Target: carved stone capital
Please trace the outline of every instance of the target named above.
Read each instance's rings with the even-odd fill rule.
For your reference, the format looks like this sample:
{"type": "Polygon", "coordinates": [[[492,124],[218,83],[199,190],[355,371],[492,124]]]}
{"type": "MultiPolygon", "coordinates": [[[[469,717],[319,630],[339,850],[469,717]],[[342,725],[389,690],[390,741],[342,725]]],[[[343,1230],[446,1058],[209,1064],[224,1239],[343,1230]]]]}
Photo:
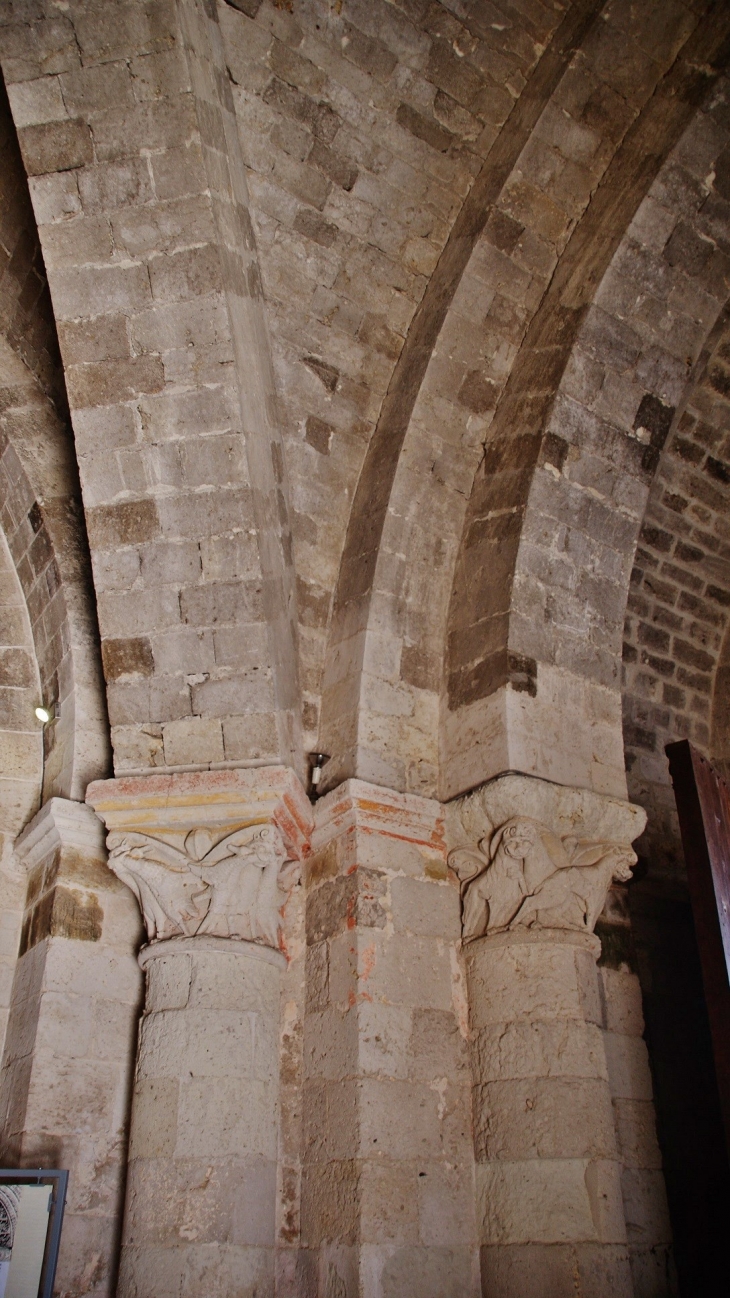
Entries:
{"type": "Polygon", "coordinates": [[[281,911],[309,847],[312,809],[299,781],[287,767],[123,778],[91,784],[86,797],[108,828],[109,866],[137,897],[150,941],[201,935],[258,942],[276,948],[280,945],[281,911]]]}
{"type": "Polygon", "coordinates": [[[565,787],[528,776],[511,774],[500,776],[447,806],[448,862],[461,881],[463,941],[500,933],[533,930],[568,930],[592,933],[613,880],[627,881],[637,858],[631,845],[644,829],[647,813],[633,804],[586,790],[565,787]]]}

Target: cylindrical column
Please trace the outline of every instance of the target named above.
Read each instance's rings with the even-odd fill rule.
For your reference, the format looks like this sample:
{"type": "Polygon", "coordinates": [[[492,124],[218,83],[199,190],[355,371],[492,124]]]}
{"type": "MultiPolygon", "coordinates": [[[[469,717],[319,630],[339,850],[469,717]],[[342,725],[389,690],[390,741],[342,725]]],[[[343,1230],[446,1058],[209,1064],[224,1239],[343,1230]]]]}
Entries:
{"type": "Polygon", "coordinates": [[[210,937],[175,938],[145,947],[139,957],[148,979],[133,1099],[126,1209],[119,1290],[120,1298],[153,1298],[248,1293],[267,1298],[274,1292],[274,1242],[278,1109],[278,1011],[280,972],[285,963],[283,955],[261,944],[210,937]]]}
{"type": "Polygon", "coordinates": [[[483,1293],[491,1298],[521,1298],[532,1292],[612,1298],[631,1298],[632,1292],[621,1191],[621,1166],[617,1150],[604,1046],[596,960],[601,942],[589,932],[547,929],[517,929],[480,938],[466,947],[474,1084],[475,1150],[483,1293]]]}

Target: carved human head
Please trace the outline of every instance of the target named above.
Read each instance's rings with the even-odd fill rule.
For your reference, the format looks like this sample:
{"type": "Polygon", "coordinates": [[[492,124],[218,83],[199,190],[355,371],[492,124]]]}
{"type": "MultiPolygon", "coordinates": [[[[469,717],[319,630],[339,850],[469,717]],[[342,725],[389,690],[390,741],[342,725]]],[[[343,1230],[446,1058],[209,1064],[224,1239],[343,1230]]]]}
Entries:
{"type": "Polygon", "coordinates": [[[553,868],[563,868],[568,862],[564,847],[560,839],[544,825],[530,817],[516,816],[506,822],[494,835],[490,847],[490,854],[493,860],[501,846],[506,855],[524,860],[531,854],[537,852],[546,856],[552,864],[553,868]]]}
{"type": "Polygon", "coordinates": [[[281,833],[276,825],[266,824],[256,829],[252,836],[251,844],[262,865],[267,864],[273,860],[277,860],[281,866],[287,858],[287,853],[281,833]]]}

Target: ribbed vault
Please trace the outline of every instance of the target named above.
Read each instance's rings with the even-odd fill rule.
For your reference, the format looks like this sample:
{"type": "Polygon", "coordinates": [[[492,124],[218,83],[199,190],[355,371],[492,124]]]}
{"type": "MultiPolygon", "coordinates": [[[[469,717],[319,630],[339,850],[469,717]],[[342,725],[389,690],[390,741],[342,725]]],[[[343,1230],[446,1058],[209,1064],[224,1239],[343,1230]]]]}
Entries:
{"type": "MultiPolygon", "coordinates": [[[[642,79],[608,60],[613,14],[579,34],[585,44],[560,72],[531,137],[487,211],[471,222],[474,244],[463,273],[449,285],[451,300],[421,385],[397,409],[411,411],[406,432],[386,437],[394,409],[383,404],[383,442],[375,434],[357,490],[335,602],[325,685],[321,746],[334,754],[327,778],[330,785],[348,773],[449,796],[511,765],[572,780],[557,752],[543,765],[535,753],[510,743],[508,717],[539,706],[548,714],[568,702],[551,672],[568,642],[584,639],[584,631],[545,611],[532,618],[528,551],[524,579],[517,568],[520,539],[542,514],[538,491],[563,469],[551,461],[572,443],[574,464],[563,474],[563,492],[576,502],[585,488],[578,482],[602,437],[610,512],[618,457],[629,480],[646,454],[631,425],[652,380],[641,383],[662,340],[646,325],[629,363],[613,363],[609,339],[599,340],[606,309],[590,316],[612,259],[619,275],[619,248],[630,255],[633,237],[626,232],[655,177],[712,87],[722,63],[727,32],[714,9],[701,23],[690,17],[666,27],[659,43],[650,13],[617,16],[644,59],[642,79]],[[566,395],[575,385],[568,362],[582,331],[585,348],[607,351],[609,375],[598,402],[604,424],[599,429],[592,411],[584,431],[572,428],[559,440],[566,405],[555,404],[562,373],[566,395]],[[627,419],[626,401],[612,413],[623,372],[635,363],[639,371],[630,380],[637,407],[627,419]],[[383,491],[388,501],[372,580],[370,552],[383,491]],[[537,706],[533,701],[538,658],[545,686],[537,706]],[[533,477],[542,445],[548,466],[533,477]],[[445,644],[449,668],[442,677],[445,644]]],[[[577,750],[574,758],[598,788],[622,788],[616,654],[608,678],[604,628],[577,668],[575,702],[596,755],[577,750]]],[[[624,537],[608,546],[623,551],[622,569],[606,580],[624,587],[644,500],[620,504],[634,518],[624,537]]],[[[531,557],[543,564],[542,589],[565,585],[538,544],[531,557]]],[[[692,346],[698,350],[722,303],[718,301],[695,322],[692,346]]],[[[600,508],[596,504],[593,521],[578,524],[573,537],[596,547],[600,508]]],[[[681,387],[688,373],[683,359],[672,378],[681,387]]],[[[573,600],[589,607],[585,581],[573,600]]],[[[646,489],[654,464],[639,469],[646,489]]],[[[632,312],[619,303],[616,316],[632,312]]]]}

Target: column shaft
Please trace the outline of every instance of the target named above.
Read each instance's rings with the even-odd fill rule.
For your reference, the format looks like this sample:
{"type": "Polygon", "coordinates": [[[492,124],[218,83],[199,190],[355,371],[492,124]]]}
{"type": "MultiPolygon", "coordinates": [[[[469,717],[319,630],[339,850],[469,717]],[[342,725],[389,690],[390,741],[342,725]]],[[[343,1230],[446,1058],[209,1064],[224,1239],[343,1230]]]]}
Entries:
{"type": "Polygon", "coordinates": [[[280,972],[286,961],[278,952],[252,943],[202,937],[173,939],[145,947],[140,958],[147,975],[145,1013],[142,1021],[132,1109],[127,1198],[119,1292],[121,1298],[199,1298],[200,1293],[274,1295],[274,1234],[278,1116],[278,1041],[280,972]]]}
{"type": "Polygon", "coordinates": [[[499,934],[477,940],[467,947],[467,961],[474,1077],[475,1143],[483,1293],[491,1298],[522,1298],[526,1293],[541,1292],[549,1276],[551,1293],[589,1295],[593,1298],[632,1298],[632,1290],[621,1194],[621,1168],[615,1137],[611,1099],[601,1027],[602,1017],[596,962],[601,943],[592,934],[540,930],[499,934]]]}

